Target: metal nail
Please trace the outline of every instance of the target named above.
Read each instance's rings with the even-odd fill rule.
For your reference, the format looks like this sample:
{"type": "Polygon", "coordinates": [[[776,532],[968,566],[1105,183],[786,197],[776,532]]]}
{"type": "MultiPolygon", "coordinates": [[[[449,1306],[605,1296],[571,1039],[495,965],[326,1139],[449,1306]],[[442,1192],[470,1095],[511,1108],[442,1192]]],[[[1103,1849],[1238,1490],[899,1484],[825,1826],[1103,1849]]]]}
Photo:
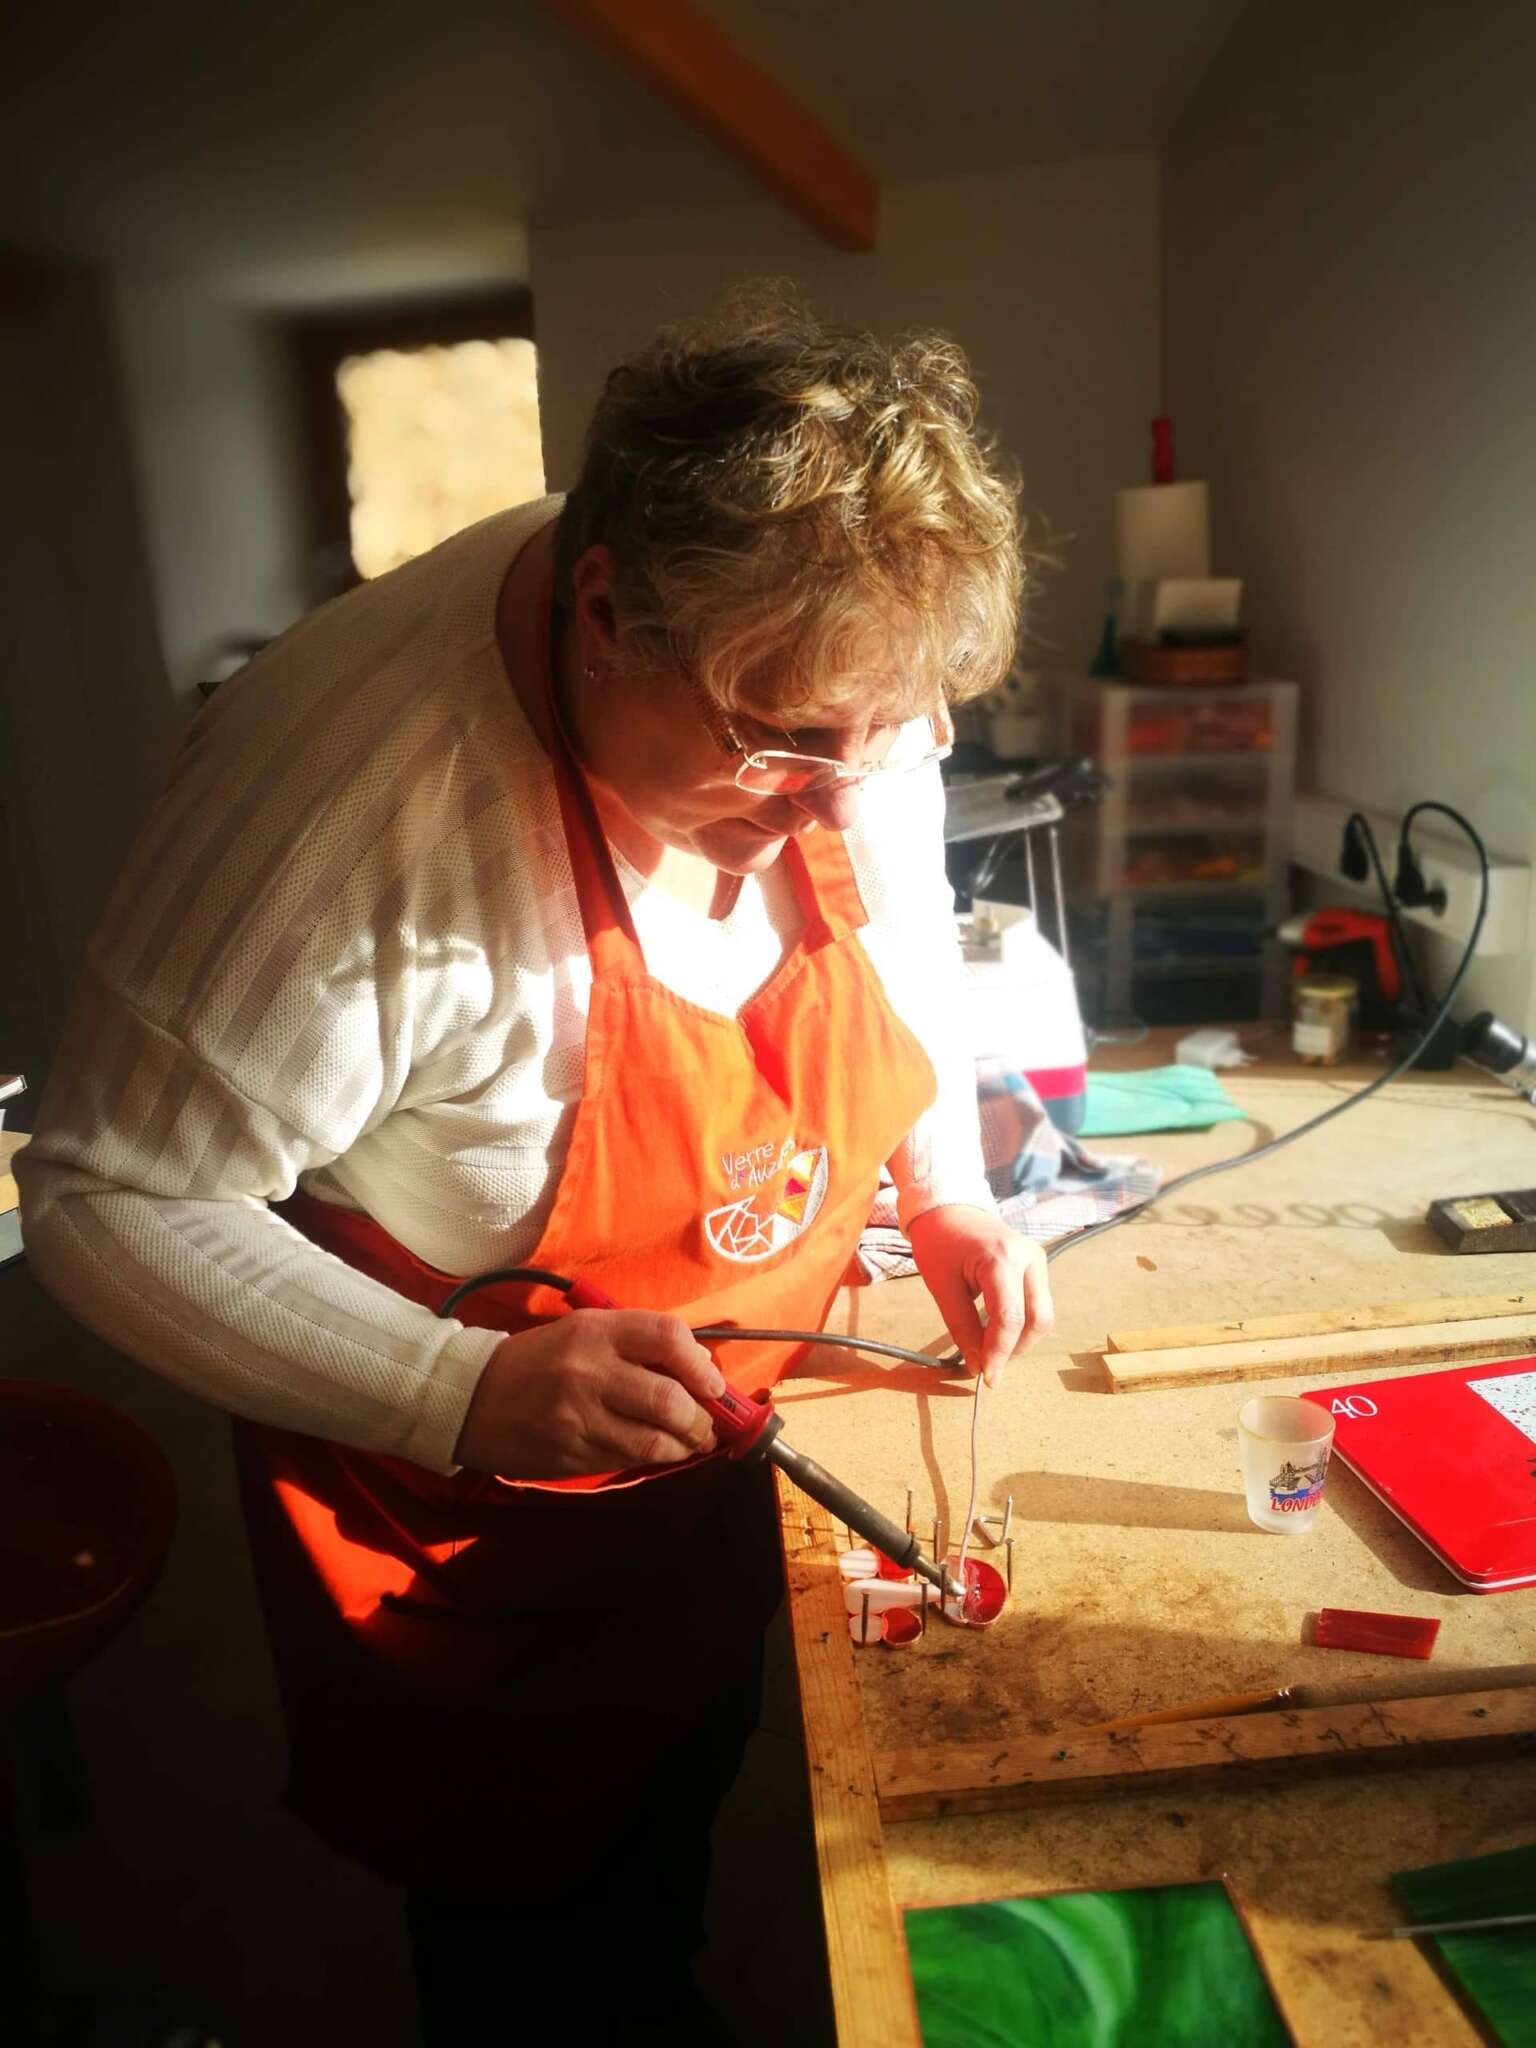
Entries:
{"type": "Polygon", "coordinates": [[[1063,885],[1058,828],[1053,824],[1048,830],[1048,840],[1054,884],[1058,948],[1064,963],[1070,967],[1070,951],[1067,924],[1066,900],[1063,885]]]}
{"type": "Polygon", "coordinates": [[[912,1487],[907,1487],[906,1492],[906,1509],[905,1524],[906,1532],[910,1535],[913,1530],[913,1505],[914,1495],[912,1487]]]}
{"type": "Polygon", "coordinates": [[[928,1583],[925,1579],[921,1584],[920,1604],[921,1608],[921,1623],[920,1634],[926,1634],[927,1626],[927,1615],[929,1595],[929,1588],[928,1583]]]}
{"type": "Polygon", "coordinates": [[[1014,1541],[1011,1537],[1006,1540],[1006,1568],[1007,1588],[1010,1595],[1013,1589],[1013,1559],[1014,1541]]]}
{"type": "Polygon", "coordinates": [[[862,1596],[862,1610],[860,1642],[861,1646],[867,1644],[869,1637],[869,1612],[870,1594],[866,1589],[862,1596]]]}

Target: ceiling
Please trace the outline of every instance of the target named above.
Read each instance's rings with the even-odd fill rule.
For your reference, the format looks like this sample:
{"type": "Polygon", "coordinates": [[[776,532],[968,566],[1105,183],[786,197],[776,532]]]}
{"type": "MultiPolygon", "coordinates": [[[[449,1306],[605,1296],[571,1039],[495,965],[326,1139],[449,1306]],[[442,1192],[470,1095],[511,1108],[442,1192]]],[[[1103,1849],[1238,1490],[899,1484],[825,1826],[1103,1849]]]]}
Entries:
{"type": "MultiPolygon", "coordinates": [[[[10,87],[0,126],[0,239],[144,269],[218,271],[278,298],[291,277],[393,276],[403,260],[432,257],[440,283],[462,266],[505,270],[529,225],[702,201],[730,203],[757,192],[745,173],[532,0],[432,0],[384,7],[376,0],[267,0],[259,8],[194,0],[87,0],[72,9],[36,0],[12,11],[0,38],[0,72],[10,87]]],[[[1243,0],[795,0],[705,0],[706,9],[746,54],[766,66],[881,183],[994,170],[1052,158],[1155,149],[1240,13],[1243,0]]]]}

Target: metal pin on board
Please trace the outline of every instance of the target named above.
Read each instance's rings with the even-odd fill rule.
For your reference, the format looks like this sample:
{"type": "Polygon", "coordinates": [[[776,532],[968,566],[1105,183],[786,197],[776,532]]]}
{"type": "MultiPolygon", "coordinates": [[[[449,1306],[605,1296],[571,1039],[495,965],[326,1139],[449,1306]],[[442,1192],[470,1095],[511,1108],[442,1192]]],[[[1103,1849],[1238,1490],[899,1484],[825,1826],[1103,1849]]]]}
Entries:
{"type": "Polygon", "coordinates": [[[990,1514],[978,1517],[978,1524],[989,1533],[989,1541],[993,1547],[1008,1540],[1013,1506],[1013,1498],[1011,1494],[1006,1499],[1003,1515],[990,1514]],[[990,1530],[998,1529],[998,1535],[994,1538],[990,1536],[990,1530]]]}
{"type": "Polygon", "coordinates": [[[906,1492],[906,1504],[905,1527],[908,1534],[912,1534],[913,1524],[913,1505],[914,1495],[912,1487],[907,1487],[906,1492]]]}
{"type": "Polygon", "coordinates": [[[870,1594],[866,1589],[862,1596],[862,1607],[860,1640],[861,1646],[867,1645],[869,1637],[869,1614],[870,1594]]]}
{"type": "Polygon", "coordinates": [[[925,1635],[927,1630],[927,1615],[929,1595],[929,1586],[925,1579],[921,1584],[921,1594],[920,1598],[921,1610],[921,1620],[920,1633],[925,1635]]]}
{"type": "Polygon", "coordinates": [[[1006,1579],[1008,1592],[1011,1596],[1013,1585],[1013,1558],[1014,1540],[1010,1536],[1005,1540],[1006,1558],[1006,1579]]]}
{"type": "Polygon", "coordinates": [[[1048,830],[1048,842],[1054,881],[1058,949],[1064,963],[1070,966],[1070,957],[1066,902],[1063,884],[1058,828],[1053,823],[1048,830]]]}

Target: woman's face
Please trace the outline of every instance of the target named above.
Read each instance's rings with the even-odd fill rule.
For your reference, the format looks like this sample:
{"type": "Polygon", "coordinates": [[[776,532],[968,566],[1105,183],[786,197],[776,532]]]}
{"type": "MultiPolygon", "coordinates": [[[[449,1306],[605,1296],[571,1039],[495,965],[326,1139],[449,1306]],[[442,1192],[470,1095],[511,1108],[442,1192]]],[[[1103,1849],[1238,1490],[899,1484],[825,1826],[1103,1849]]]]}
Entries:
{"type": "MultiPolygon", "coordinates": [[[[574,620],[568,659],[567,704],[580,729],[574,736],[590,773],[617,797],[631,817],[657,841],[699,856],[725,872],[750,875],[774,864],[787,841],[818,827],[844,832],[859,821],[862,794],[854,783],[789,796],[744,789],[735,782],[746,749],[815,754],[857,766],[881,759],[898,728],[875,712],[841,706],[830,724],[802,725],[787,733],[767,716],[734,711],[725,720],[681,674],[663,673],[613,684],[611,662],[612,635],[607,550],[594,547],[576,563],[574,620]]],[[[870,703],[878,705],[883,694],[878,665],[871,665],[870,703]]]]}

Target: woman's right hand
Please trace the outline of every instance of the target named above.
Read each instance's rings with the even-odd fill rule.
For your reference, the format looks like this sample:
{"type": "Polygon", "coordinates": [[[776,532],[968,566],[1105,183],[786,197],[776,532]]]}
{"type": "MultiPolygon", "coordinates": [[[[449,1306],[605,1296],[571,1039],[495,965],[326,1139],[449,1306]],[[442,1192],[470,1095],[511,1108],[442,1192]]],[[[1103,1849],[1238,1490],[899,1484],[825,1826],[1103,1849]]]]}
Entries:
{"type": "Polygon", "coordinates": [[[679,1316],[644,1310],[582,1309],[505,1338],[489,1359],[471,1400],[454,1453],[459,1465],[516,1479],[550,1479],[676,1462],[713,1447],[713,1426],[698,1400],[719,1395],[726,1384],[719,1369],[679,1316]]]}

